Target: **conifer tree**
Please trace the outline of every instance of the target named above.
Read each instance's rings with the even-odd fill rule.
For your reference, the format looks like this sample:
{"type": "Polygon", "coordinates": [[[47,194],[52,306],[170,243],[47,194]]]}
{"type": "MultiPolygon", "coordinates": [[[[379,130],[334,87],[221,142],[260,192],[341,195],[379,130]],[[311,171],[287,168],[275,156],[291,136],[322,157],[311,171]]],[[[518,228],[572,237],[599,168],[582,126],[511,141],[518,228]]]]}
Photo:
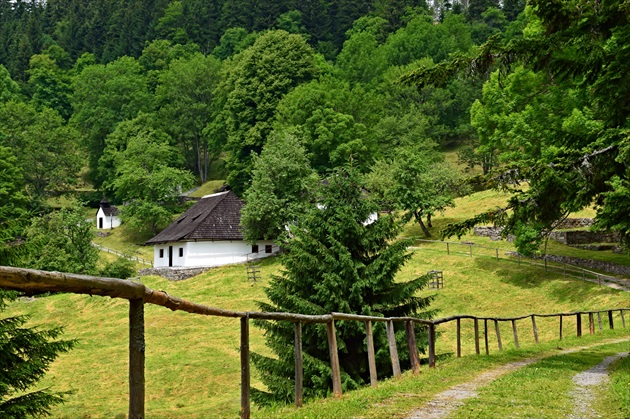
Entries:
{"type": "MultiPolygon", "coordinates": [[[[376,316],[412,316],[430,318],[433,313],[427,310],[431,297],[415,297],[416,292],[427,283],[424,276],[405,282],[395,281],[396,275],[411,255],[407,250],[408,240],[395,240],[402,224],[390,216],[384,216],[371,223],[366,222],[378,209],[374,202],[366,196],[355,168],[345,166],[335,170],[321,187],[319,203],[304,214],[291,229],[293,236],[286,246],[287,252],[283,258],[284,271],[278,276],[274,276],[265,293],[271,303],[258,303],[261,310],[273,312],[290,312],[315,315],[337,312],[376,316]]],[[[257,403],[286,402],[293,400],[294,372],[293,325],[287,322],[260,321],[255,323],[264,328],[268,345],[276,355],[277,360],[254,353],[253,360],[269,392],[254,390],[252,396],[257,403]]],[[[332,386],[332,381],[325,324],[303,326],[304,382],[304,398],[325,396],[332,386]]],[[[340,321],[335,323],[342,376],[342,384],[345,389],[355,388],[369,380],[369,374],[363,322],[340,321]]],[[[374,327],[377,369],[380,376],[391,375],[391,370],[384,325],[378,322],[374,327]]],[[[403,352],[404,332],[399,332],[400,359],[408,361],[408,354],[403,352]]],[[[425,334],[419,334],[418,342],[426,342],[425,334]]]]}
{"type": "MultiPolygon", "coordinates": [[[[34,328],[25,328],[26,316],[5,317],[1,315],[0,320],[0,418],[22,418],[30,416],[49,414],[50,408],[56,404],[63,402],[64,393],[54,392],[47,389],[32,391],[28,391],[45,373],[51,364],[59,354],[70,350],[75,345],[74,341],[55,340],[62,333],[60,328],[41,330],[34,328]]],[[[0,290],[0,313],[4,310],[8,302],[15,298],[15,294],[0,290]]]]}

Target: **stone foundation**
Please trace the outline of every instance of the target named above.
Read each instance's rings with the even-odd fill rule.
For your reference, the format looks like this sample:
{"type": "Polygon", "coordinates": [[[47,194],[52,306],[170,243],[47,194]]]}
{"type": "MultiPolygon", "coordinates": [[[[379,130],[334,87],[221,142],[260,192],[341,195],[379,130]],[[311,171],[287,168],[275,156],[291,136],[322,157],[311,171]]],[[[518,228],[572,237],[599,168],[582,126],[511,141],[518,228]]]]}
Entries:
{"type": "Polygon", "coordinates": [[[212,267],[180,268],[175,268],[164,267],[160,268],[148,268],[139,270],[138,273],[139,276],[148,276],[153,275],[162,277],[168,279],[172,281],[178,281],[187,279],[205,272],[211,269],[215,269],[212,267]]]}

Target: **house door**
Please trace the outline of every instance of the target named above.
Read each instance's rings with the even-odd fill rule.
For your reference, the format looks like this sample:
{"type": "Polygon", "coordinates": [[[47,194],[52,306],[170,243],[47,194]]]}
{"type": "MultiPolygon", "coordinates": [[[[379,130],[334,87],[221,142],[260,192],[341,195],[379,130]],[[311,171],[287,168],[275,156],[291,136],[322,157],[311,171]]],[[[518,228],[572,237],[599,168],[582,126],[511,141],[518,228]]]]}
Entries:
{"type": "Polygon", "coordinates": [[[99,217],[99,229],[103,229],[103,217],[99,217]]]}
{"type": "Polygon", "coordinates": [[[173,265],[173,246],[169,246],[168,258],[169,266],[170,267],[174,266],[173,265]]]}

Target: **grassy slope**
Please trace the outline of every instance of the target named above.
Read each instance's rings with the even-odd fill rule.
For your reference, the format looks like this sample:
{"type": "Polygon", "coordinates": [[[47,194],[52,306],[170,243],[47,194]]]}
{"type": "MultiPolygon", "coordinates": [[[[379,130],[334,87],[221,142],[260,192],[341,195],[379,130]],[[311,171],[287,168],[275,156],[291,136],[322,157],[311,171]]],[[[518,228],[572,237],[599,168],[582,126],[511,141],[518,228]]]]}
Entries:
{"type": "MultiPolygon", "coordinates": [[[[239,328],[237,319],[210,318],[169,311],[160,307],[148,306],[146,310],[147,368],[147,414],[154,417],[236,417],[239,410],[239,328]]],[[[66,338],[78,338],[80,343],[77,348],[57,361],[42,385],[74,391],[68,402],[54,411],[56,417],[112,417],[125,412],[127,388],[127,305],[125,301],[73,295],[56,295],[30,302],[21,301],[12,306],[12,312],[32,314],[32,323],[66,325],[66,338]]],[[[438,292],[433,307],[440,310],[440,316],[457,313],[488,314],[503,316],[531,313],[628,306],[627,294],[586,283],[544,274],[544,270],[526,268],[520,272],[517,266],[489,260],[472,260],[458,256],[445,257],[431,252],[416,251],[411,263],[400,273],[402,281],[436,267],[444,269],[446,288],[438,292]]],[[[214,270],[186,281],[174,282],[152,277],[142,279],[149,286],[200,303],[237,310],[257,310],[255,301],[265,299],[262,289],[271,274],[280,270],[278,260],[267,260],[262,263],[263,282],[256,284],[247,284],[244,266],[234,266],[214,270]]],[[[438,341],[438,354],[454,351],[454,337],[448,327],[440,327],[441,336],[438,341]]],[[[541,339],[557,339],[557,325],[540,321],[538,326],[541,339]]],[[[464,322],[463,351],[465,355],[473,352],[472,327],[464,322]]],[[[265,352],[261,331],[252,328],[252,351],[265,352]]],[[[521,332],[521,346],[534,346],[524,323],[521,332]]],[[[503,332],[505,349],[511,348],[510,329],[503,332]]],[[[566,336],[573,334],[574,326],[567,318],[566,336]]],[[[491,333],[491,349],[496,347],[491,333]]],[[[259,383],[254,376],[253,385],[258,387],[259,383]]]]}

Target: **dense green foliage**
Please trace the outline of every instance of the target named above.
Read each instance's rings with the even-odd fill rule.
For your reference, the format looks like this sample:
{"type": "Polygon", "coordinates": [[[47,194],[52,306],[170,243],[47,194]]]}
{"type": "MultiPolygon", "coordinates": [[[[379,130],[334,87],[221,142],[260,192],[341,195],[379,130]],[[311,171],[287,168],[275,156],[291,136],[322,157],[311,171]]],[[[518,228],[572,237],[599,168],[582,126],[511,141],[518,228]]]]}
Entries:
{"type": "Polygon", "coordinates": [[[269,140],[264,147],[260,156],[255,156],[253,166],[252,185],[244,194],[245,204],[241,212],[241,221],[245,239],[253,243],[261,239],[283,242],[287,227],[299,217],[306,209],[314,204],[314,191],[318,178],[311,168],[304,149],[297,141],[295,136],[287,134],[280,134],[269,140]]]}
{"type": "MultiPolygon", "coordinates": [[[[379,206],[366,196],[356,169],[346,166],[330,173],[318,194],[319,200],[291,225],[292,236],[286,243],[287,252],[282,261],[284,268],[280,276],[274,276],[266,292],[270,303],[258,303],[262,311],[293,312],[320,316],[332,311],[373,316],[416,316],[429,319],[432,314],[427,308],[431,298],[415,296],[416,292],[426,284],[427,278],[423,276],[407,282],[396,282],[396,275],[411,255],[407,250],[410,241],[396,241],[402,224],[391,216],[383,216],[372,222],[367,222],[379,206]]],[[[294,332],[292,323],[260,321],[259,325],[265,329],[267,344],[278,357],[277,359],[256,355],[252,358],[269,392],[256,391],[253,395],[258,402],[291,401],[293,396],[294,354],[293,346],[294,332]]],[[[304,378],[304,398],[326,395],[332,384],[325,324],[303,326],[304,378]]],[[[346,390],[355,388],[369,380],[365,332],[360,322],[335,322],[343,386],[346,390]]],[[[386,351],[378,350],[376,359],[379,376],[391,375],[391,363],[386,351]]],[[[381,323],[374,327],[375,348],[386,348],[388,343],[381,323]]],[[[398,335],[400,348],[404,348],[404,333],[398,335]]],[[[404,363],[409,354],[400,353],[404,363]]],[[[419,334],[419,342],[426,340],[419,334]]]]}
{"type": "MultiPolygon", "coordinates": [[[[2,317],[0,319],[0,416],[7,418],[22,418],[45,415],[49,413],[51,407],[62,402],[65,394],[52,391],[48,389],[30,390],[42,377],[59,354],[69,351],[74,345],[75,341],[65,341],[57,339],[61,333],[61,328],[42,329],[24,327],[28,317],[24,316],[2,317]]],[[[15,294],[0,290],[0,314],[5,309],[8,303],[16,298],[15,294]]]]}
{"type": "Polygon", "coordinates": [[[431,68],[423,68],[406,76],[406,80],[422,86],[428,83],[440,85],[461,72],[477,77],[493,72],[483,88],[483,97],[471,107],[472,122],[476,129],[484,152],[496,153],[500,164],[497,170],[498,185],[515,191],[509,203],[509,213],[504,210],[491,212],[449,230],[447,234],[457,234],[477,222],[494,221],[507,227],[503,232],[516,234],[519,249],[528,253],[537,250],[548,232],[570,213],[592,205],[597,207],[596,226],[619,232],[626,241],[629,237],[630,225],[626,210],[630,197],[628,185],[630,177],[629,142],[630,84],[625,76],[630,70],[630,58],[627,46],[630,40],[629,6],[627,2],[593,3],[586,1],[535,0],[527,11],[528,24],[521,37],[504,44],[496,36],[482,47],[479,54],[469,57],[463,56],[431,68]],[[520,182],[527,182],[530,188],[520,188],[520,182]]]}

